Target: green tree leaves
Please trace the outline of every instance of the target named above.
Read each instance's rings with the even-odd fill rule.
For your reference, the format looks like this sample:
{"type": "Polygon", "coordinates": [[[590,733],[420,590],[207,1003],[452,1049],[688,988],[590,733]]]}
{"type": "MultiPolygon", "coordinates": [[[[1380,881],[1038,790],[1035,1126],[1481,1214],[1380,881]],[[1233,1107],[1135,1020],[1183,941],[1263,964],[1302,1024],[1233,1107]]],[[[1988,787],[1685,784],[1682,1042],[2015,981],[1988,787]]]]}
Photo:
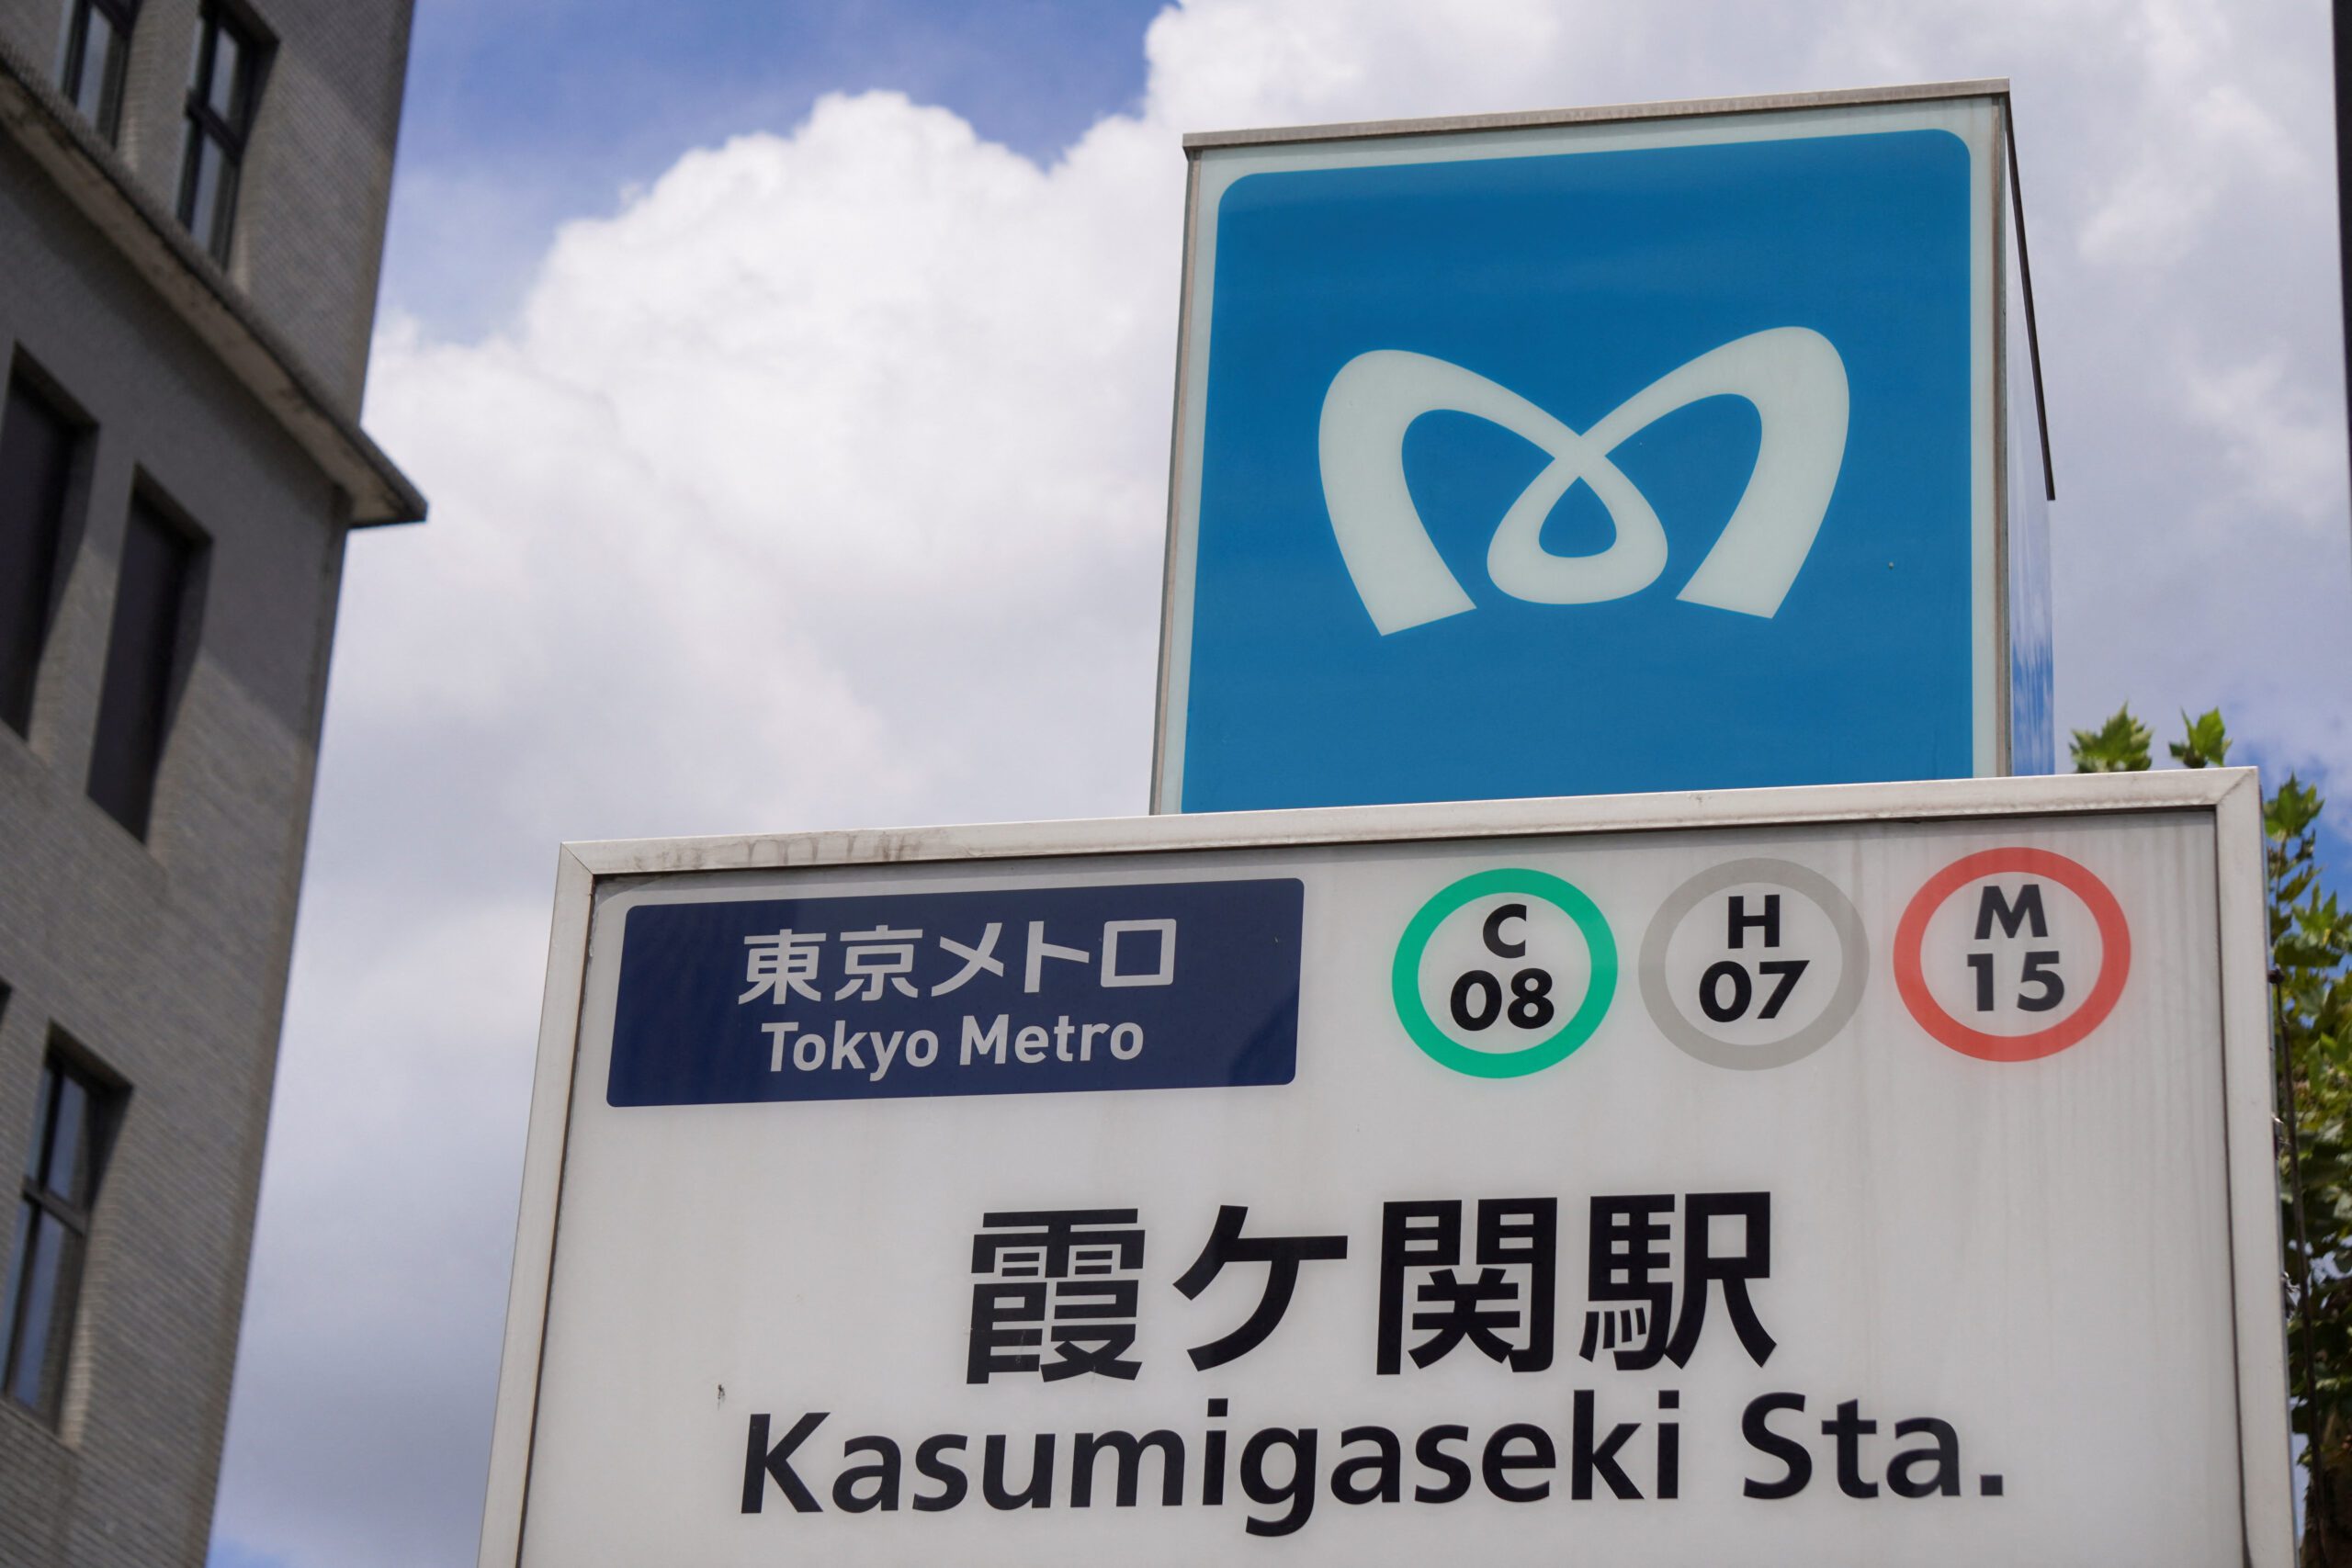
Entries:
{"type": "MultiPolygon", "coordinates": [[[[2302,1560],[2307,1568],[2352,1566],[2352,915],[2321,887],[2315,833],[2324,803],[2317,790],[2291,775],[2265,801],[2266,870],[2272,968],[2274,1042],[2283,1105],[2291,1106],[2291,1135],[2281,1151],[2281,1187],[2294,1429],[2309,1438],[2305,1458],[2310,1473],[2302,1560]]],[[[2097,730],[2073,732],[2076,772],[2139,771],[2149,767],[2149,733],[2125,707],[2097,730]]],[[[2168,747],[2171,756],[2192,769],[2222,763],[2232,744],[2218,708],[2194,718],[2183,714],[2184,739],[2168,747]]]]}
{"type": "Polygon", "coordinates": [[[2071,752],[2077,773],[2108,773],[2146,771],[2151,765],[2151,733],[2132,714],[2127,706],[2120,708],[2096,731],[2073,730],[2071,752]]]}
{"type": "MultiPolygon", "coordinates": [[[[2222,715],[2217,707],[2192,720],[2184,711],[2182,717],[2186,739],[2171,743],[2167,749],[2173,758],[2191,769],[2222,765],[2231,743],[2226,734],[2222,715]]],[[[2120,711],[2118,717],[2125,716],[2129,709],[2120,711]]]]}

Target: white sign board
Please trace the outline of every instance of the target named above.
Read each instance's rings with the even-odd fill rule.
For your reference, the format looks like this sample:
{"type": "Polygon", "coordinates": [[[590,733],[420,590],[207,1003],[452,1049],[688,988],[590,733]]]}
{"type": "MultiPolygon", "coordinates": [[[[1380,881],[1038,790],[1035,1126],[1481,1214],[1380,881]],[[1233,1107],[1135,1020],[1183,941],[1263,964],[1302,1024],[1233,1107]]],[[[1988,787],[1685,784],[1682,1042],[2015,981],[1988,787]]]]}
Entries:
{"type": "Polygon", "coordinates": [[[2240,1564],[2292,1561],[2255,780],[2236,771],[1195,817],[1001,828],[573,846],[565,852],[481,1562],[503,1565],[1298,1562],[2240,1564]]]}

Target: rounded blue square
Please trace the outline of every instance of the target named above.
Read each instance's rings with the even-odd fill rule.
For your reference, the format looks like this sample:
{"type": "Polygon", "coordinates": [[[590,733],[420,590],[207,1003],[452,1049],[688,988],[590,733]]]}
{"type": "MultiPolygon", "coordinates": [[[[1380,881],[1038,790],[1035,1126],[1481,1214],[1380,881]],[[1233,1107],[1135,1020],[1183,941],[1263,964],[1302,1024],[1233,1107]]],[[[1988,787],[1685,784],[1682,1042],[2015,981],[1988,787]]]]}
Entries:
{"type": "Polygon", "coordinates": [[[1917,130],[1574,152],[1278,170],[1242,175],[1217,200],[1179,805],[1183,811],[1956,776],[1975,773],[1971,151],[1948,130],[1917,130]],[[1333,382],[1368,354],[1399,376],[1464,374],[1494,389],[1482,413],[1440,402],[1395,438],[1408,514],[1435,553],[1420,586],[1454,609],[1387,629],[1343,553],[1321,448],[1333,382]],[[1815,531],[1776,601],[1737,548],[1702,579],[1752,479],[1782,350],[1802,351],[1843,374],[1846,420],[1815,531]],[[1663,535],[1661,563],[1640,585],[1578,603],[1541,602],[1488,556],[1502,520],[1560,454],[1527,437],[1537,422],[1579,453],[1580,475],[1529,530],[1539,570],[1568,582],[1639,554],[1644,507],[1663,535]],[[1607,423],[1652,385],[1757,334],[1768,334],[1735,394],[1699,396],[1620,432],[1607,423]],[[1770,609],[1724,607],[1743,592],[1770,609]],[[1491,413],[1518,409],[1519,432],[1491,413]]]}

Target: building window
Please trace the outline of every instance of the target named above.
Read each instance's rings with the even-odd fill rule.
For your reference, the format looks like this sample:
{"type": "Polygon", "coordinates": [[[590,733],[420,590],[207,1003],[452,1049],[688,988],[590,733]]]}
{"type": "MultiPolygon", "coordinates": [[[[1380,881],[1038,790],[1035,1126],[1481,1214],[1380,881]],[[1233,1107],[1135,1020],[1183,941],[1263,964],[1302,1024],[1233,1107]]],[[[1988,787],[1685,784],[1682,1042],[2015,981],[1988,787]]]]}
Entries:
{"type": "Polygon", "coordinates": [[[134,494],[128,520],[88,782],[89,796],[142,840],[147,835],[157,774],[183,688],[193,660],[201,615],[205,544],[199,536],[170,520],[146,495],[134,494]]]}
{"type": "Polygon", "coordinates": [[[136,15],[137,0],[74,0],[69,15],[60,81],[62,92],[108,142],[118,138],[130,38],[136,15]]]}
{"type": "Polygon", "coordinates": [[[178,217],[201,246],[225,265],[228,260],[239,176],[256,98],[263,44],[257,33],[217,4],[207,4],[201,13],[193,78],[187,101],[187,131],[178,202],[178,217]]]}
{"type": "Polygon", "coordinates": [[[0,721],[23,735],[28,728],[38,669],[48,633],[72,473],[82,430],[20,373],[10,378],[0,413],[0,721]]]}
{"type": "Polygon", "coordinates": [[[57,1416],[90,1227],[90,1215],[107,1151],[116,1094],[53,1048],[43,1068],[32,1136],[22,1182],[5,1304],[6,1331],[5,1359],[0,1359],[0,1387],[7,1397],[54,1422],[57,1416]]]}

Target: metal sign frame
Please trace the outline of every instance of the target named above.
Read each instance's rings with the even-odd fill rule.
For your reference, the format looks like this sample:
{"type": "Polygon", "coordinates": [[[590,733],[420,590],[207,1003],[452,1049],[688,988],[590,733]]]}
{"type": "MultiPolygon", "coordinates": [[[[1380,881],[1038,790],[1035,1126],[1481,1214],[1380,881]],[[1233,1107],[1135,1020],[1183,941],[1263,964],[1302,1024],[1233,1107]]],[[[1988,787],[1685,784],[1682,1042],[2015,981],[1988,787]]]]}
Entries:
{"type": "Polygon", "coordinates": [[[1224,849],[1612,834],[1744,826],[1957,821],[2060,814],[2210,813],[2214,827],[2225,1158],[2245,1562],[2252,1568],[2292,1568],[2294,1547],[2276,1173],[2272,1152],[2275,1099],[2268,1014],[2260,788],[2251,768],[1360,807],[914,829],[571,843],[560,852],[480,1556],[481,1568],[512,1568],[520,1561],[550,1285],[561,1228],[560,1204],[592,921],[599,898],[654,875],[914,863],[1017,863],[1035,858],[1224,849]]]}
{"type": "Polygon", "coordinates": [[[1190,134],[1184,138],[1187,175],[1160,633],[1156,677],[1149,810],[1181,812],[1193,603],[1193,552],[1198,542],[1202,415],[1206,393],[1207,305],[1201,276],[1204,155],[1297,148],[1306,154],[1333,145],[1451,137],[1464,145],[1429,156],[1477,157],[1481,135],[1572,127],[1623,127],[1630,130],[1662,122],[1798,116],[1826,109],[1930,106],[1980,98],[1991,107],[1993,145],[1983,170],[1978,247],[1989,260],[1990,276],[1977,280],[1975,444],[1972,597],[1978,603],[1971,658],[1974,670],[1974,772],[1983,776],[2017,772],[2009,592],[2013,570],[2007,524],[2013,503],[2011,446],[2030,440],[2036,447],[2046,499],[2055,499],[2007,79],[1989,78],[1902,86],[1190,134]],[[2027,357],[2035,405],[2030,427],[2018,424],[2023,411],[2007,408],[2012,356],[2021,349],[2027,357]],[[2022,322],[2010,321],[2012,296],[2022,305],[2022,322]]]}

